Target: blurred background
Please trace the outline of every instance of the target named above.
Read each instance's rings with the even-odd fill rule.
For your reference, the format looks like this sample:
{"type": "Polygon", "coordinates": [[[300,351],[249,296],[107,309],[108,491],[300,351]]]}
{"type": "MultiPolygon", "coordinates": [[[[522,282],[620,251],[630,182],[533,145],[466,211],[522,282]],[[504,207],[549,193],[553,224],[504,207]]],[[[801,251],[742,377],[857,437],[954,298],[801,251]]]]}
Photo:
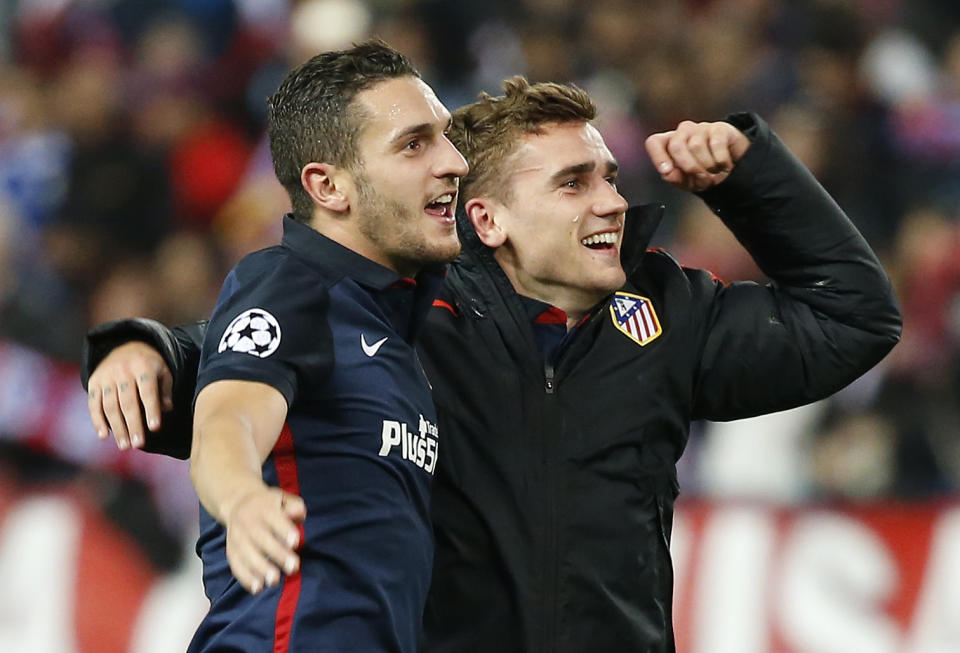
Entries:
{"type": "Polygon", "coordinates": [[[679,652],[960,652],[960,356],[960,4],[954,0],[241,0],[5,0],[0,3],[0,651],[47,652],[182,651],[206,607],[193,548],[197,505],[183,462],[117,449],[95,439],[76,368],[85,329],[106,320],[142,314],[172,325],[208,316],[225,273],[244,253],[277,242],[287,200],[273,174],[264,137],[265,102],[289,68],[321,50],[340,48],[375,34],[408,55],[450,109],[499,88],[500,79],[520,72],[534,81],[572,81],[589,90],[600,108],[598,126],[621,164],[621,192],[633,203],[663,201],[669,213],[655,240],[688,266],[707,268],[725,280],[764,278],[703,204],[662,184],[645,157],[643,139],[684,119],[715,120],[737,110],[757,110],[822,181],[878,252],[897,287],[906,320],[902,341],[884,362],[839,395],[810,407],[730,424],[696,424],[680,468],[682,489],[674,535],[679,652]]]}

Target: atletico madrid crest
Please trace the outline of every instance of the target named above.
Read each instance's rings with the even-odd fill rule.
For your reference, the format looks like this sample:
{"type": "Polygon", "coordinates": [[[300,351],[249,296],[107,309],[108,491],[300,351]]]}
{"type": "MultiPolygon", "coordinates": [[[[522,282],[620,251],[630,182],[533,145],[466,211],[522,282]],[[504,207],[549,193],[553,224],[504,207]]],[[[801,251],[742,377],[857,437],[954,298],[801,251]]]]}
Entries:
{"type": "Polygon", "coordinates": [[[638,344],[644,346],[658,337],[663,331],[651,301],[647,298],[629,293],[623,292],[616,292],[611,302],[610,311],[614,326],[638,344]]]}

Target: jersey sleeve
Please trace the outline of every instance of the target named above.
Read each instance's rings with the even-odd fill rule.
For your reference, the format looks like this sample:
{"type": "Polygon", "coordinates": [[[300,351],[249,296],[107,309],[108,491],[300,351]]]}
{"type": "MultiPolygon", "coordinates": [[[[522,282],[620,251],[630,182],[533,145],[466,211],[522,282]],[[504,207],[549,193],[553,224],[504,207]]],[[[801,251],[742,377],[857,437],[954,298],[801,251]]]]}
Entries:
{"type": "Polygon", "coordinates": [[[315,271],[273,249],[257,253],[245,259],[228,275],[204,337],[198,373],[196,393],[212,382],[223,380],[240,380],[261,382],[276,388],[286,399],[288,406],[292,404],[300,388],[319,382],[329,373],[334,358],[328,319],[329,290],[315,271]]]}

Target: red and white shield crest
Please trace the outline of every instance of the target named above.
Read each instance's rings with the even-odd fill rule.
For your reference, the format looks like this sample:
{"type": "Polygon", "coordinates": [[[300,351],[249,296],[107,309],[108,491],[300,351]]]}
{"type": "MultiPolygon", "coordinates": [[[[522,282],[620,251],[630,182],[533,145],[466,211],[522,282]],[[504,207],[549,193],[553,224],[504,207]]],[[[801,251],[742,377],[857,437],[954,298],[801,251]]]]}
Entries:
{"type": "Polygon", "coordinates": [[[658,337],[662,332],[662,328],[651,301],[647,298],[626,292],[616,292],[609,307],[614,326],[638,344],[644,346],[658,337]]]}

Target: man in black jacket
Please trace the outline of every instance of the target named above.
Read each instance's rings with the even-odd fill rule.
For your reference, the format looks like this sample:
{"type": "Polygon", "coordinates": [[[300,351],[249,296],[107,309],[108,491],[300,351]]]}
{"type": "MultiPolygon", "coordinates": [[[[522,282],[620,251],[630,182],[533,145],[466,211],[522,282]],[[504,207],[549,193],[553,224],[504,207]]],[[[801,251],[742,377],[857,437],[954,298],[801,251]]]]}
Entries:
{"type": "MultiPolygon", "coordinates": [[[[730,420],[806,404],[838,390],[878,362],[898,340],[901,319],[888,280],[867,244],[825,191],[757,116],[738,114],[721,123],[682,123],[676,130],[649,137],[646,148],[665,181],[698,193],[744,245],[773,283],[721,283],[704,271],[682,268],[666,252],[646,250],[662,211],[657,207],[630,209],[615,189],[616,163],[591,123],[595,109],[586,94],[574,87],[507,80],[505,97],[487,97],[455,112],[451,137],[472,167],[460,184],[464,207],[459,226],[464,251],[450,270],[420,342],[421,358],[433,385],[442,442],[432,508],[436,546],[433,580],[425,614],[425,651],[488,652],[672,651],[670,534],[676,486],[675,465],[684,448],[691,419],[730,420]]],[[[175,409],[146,443],[151,450],[182,453],[196,335],[144,321],[129,321],[92,331],[88,369],[104,361],[91,378],[91,415],[104,438],[108,422],[120,439],[131,429],[144,436],[141,414],[159,424],[158,379],[174,369],[175,409]],[[102,388],[136,383],[145,399],[106,406],[97,398],[102,388]],[[129,343],[103,358],[119,341],[152,342],[162,357],[142,342],[129,343]]]]}

